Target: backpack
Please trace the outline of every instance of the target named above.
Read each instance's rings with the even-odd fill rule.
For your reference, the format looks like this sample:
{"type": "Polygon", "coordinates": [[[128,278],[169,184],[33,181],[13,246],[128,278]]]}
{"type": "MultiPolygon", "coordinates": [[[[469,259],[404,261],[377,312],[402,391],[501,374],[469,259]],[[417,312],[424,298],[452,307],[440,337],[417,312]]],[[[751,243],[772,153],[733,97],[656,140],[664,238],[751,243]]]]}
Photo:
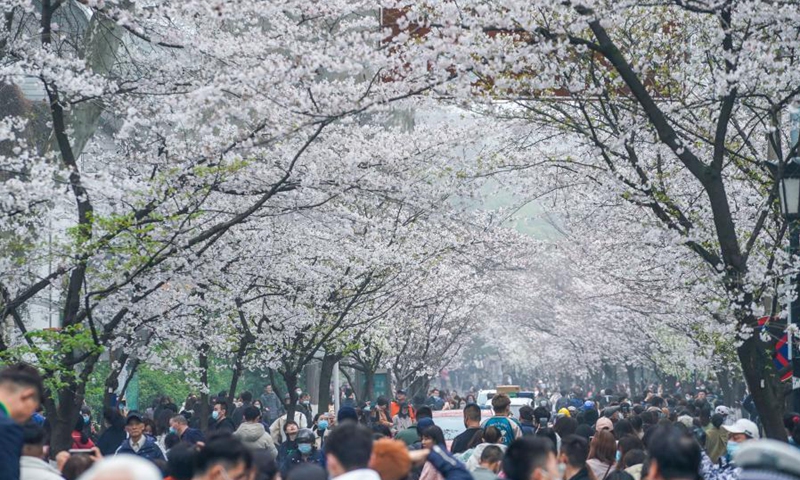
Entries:
{"type": "Polygon", "coordinates": [[[495,427],[501,434],[501,443],[509,447],[515,439],[515,435],[513,427],[511,423],[513,421],[507,417],[490,417],[483,426],[484,431],[489,427],[495,427]]]}

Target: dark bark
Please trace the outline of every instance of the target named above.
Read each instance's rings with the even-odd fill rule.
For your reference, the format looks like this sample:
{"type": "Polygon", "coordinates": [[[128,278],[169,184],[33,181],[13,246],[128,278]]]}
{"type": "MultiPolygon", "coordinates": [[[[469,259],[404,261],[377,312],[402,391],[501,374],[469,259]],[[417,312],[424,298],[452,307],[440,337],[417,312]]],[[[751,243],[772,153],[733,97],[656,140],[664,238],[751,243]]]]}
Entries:
{"type": "Polygon", "coordinates": [[[207,392],[208,386],[208,354],[209,346],[205,344],[201,346],[199,359],[200,375],[201,384],[204,388],[200,395],[200,410],[198,414],[200,415],[200,426],[203,431],[208,430],[208,420],[210,413],[209,396],[207,392]]]}
{"type": "Polygon", "coordinates": [[[298,398],[296,391],[298,383],[298,373],[293,370],[287,370],[289,371],[280,372],[287,388],[290,399],[289,405],[284,405],[287,415],[287,419],[294,419],[298,398]]]}
{"type": "Polygon", "coordinates": [[[375,373],[373,369],[368,365],[364,365],[365,367],[364,371],[362,372],[365,378],[364,395],[364,401],[373,401],[374,403],[375,398],[374,391],[375,373]]]}
{"type": "Polygon", "coordinates": [[[782,386],[778,378],[771,358],[760,344],[757,335],[753,335],[749,339],[745,340],[737,350],[746,382],[754,401],[767,437],[783,441],[787,440],[786,432],[782,421],[782,417],[784,409],[783,402],[782,386]]]}
{"type": "Polygon", "coordinates": [[[723,401],[725,405],[734,405],[735,399],[733,384],[731,378],[731,374],[727,368],[722,367],[716,370],[716,374],[719,381],[723,396],[723,401]]]}
{"type": "Polygon", "coordinates": [[[635,366],[627,364],[625,366],[628,378],[628,380],[631,396],[635,396],[637,394],[636,381],[636,373],[635,366]]]}
{"type": "Polygon", "coordinates": [[[326,354],[323,358],[321,366],[319,382],[318,412],[328,412],[330,405],[330,387],[335,366],[338,361],[341,360],[341,356],[337,355],[330,355],[326,354]]]}

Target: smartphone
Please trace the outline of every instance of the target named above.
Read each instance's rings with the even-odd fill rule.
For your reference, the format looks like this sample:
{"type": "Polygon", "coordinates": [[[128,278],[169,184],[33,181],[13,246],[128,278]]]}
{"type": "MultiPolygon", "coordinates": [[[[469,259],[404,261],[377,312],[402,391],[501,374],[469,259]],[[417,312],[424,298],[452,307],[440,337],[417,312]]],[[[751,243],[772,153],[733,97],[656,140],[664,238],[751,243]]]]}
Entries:
{"type": "Polygon", "coordinates": [[[86,454],[90,455],[94,453],[94,449],[69,449],[68,451],[71,455],[78,454],[86,454]]]}

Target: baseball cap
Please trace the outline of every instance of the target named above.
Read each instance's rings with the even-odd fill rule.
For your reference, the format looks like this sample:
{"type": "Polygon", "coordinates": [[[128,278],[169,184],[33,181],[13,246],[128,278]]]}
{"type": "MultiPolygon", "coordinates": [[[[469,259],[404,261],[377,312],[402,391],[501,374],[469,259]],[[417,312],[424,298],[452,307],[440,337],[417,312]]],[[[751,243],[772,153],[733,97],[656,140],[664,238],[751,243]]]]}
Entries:
{"type": "Polygon", "coordinates": [[[610,418],[602,417],[596,421],[595,430],[598,432],[604,430],[613,431],[614,429],[613,423],[610,418]]]}
{"type": "Polygon", "coordinates": [[[593,401],[589,401],[587,400],[583,405],[583,409],[585,410],[589,410],[594,409],[595,405],[593,401]]]}
{"type": "Polygon", "coordinates": [[[432,426],[434,426],[434,421],[431,419],[426,417],[419,420],[417,424],[418,430],[420,432],[432,426]]]}
{"type": "Polygon", "coordinates": [[[800,478],[800,451],[794,446],[774,440],[766,439],[756,442],[745,442],[736,452],[733,459],[736,465],[742,469],[740,477],[747,480],[755,480],[781,478],[800,478]]]}
{"type": "Polygon", "coordinates": [[[744,434],[751,438],[756,439],[760,439],[758,428],[755,423],[749,420],[745,419],[738,419],[733,425],[721,427],[729,433],[739,433],[744,434]]]}
{"type": "Polygon", "coordinates": [[[715,408],[715,413],[720,415],[727,416],[730,414],[729,408],[723,405],[720,405],[715,408]]]}
{"type": "Polygon", "coordinates": [[[126,424],[130,423],[131,420],[135,419],[141,422],[143,421],[143,417],[139,412],[134,411],[130,412],[129,412],[126,418],[126,424]]]}

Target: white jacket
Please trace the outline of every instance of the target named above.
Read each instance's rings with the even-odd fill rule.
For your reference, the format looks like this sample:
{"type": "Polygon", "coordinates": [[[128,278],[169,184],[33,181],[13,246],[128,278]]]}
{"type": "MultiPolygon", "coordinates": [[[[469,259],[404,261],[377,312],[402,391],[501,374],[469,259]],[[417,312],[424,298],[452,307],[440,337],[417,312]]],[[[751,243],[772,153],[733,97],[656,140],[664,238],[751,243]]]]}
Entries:
{"type": "Polygon", "coordinates": [[[233,435],[241,440],[247,446],[254,449],[264,449],[269,450],[275,459],[278,453],[276,447],[272,438],[261,423],[253,423],[243,422],[233,435]]]}
{"type": "Polygon", "coordinates": [[[20,459],[20,480],[63,480],[63,478],[58,470],[49,465],[48,463],[41,459],[29,456],[22,456],[20,459]]]}
{"type": "MultiPolygon", "coordinates": [[[[279,439],[279,444],[285,442],[287,439],[284,430],[284,426],[287,420],[287,416],[285,413],[270,425],[270,434],[273,440],[279,439]]],[[[306,416],[303,413],[296,411],[294,415],[294,419],[300,429],[304,428],[308,428],[306,416]]]]}

